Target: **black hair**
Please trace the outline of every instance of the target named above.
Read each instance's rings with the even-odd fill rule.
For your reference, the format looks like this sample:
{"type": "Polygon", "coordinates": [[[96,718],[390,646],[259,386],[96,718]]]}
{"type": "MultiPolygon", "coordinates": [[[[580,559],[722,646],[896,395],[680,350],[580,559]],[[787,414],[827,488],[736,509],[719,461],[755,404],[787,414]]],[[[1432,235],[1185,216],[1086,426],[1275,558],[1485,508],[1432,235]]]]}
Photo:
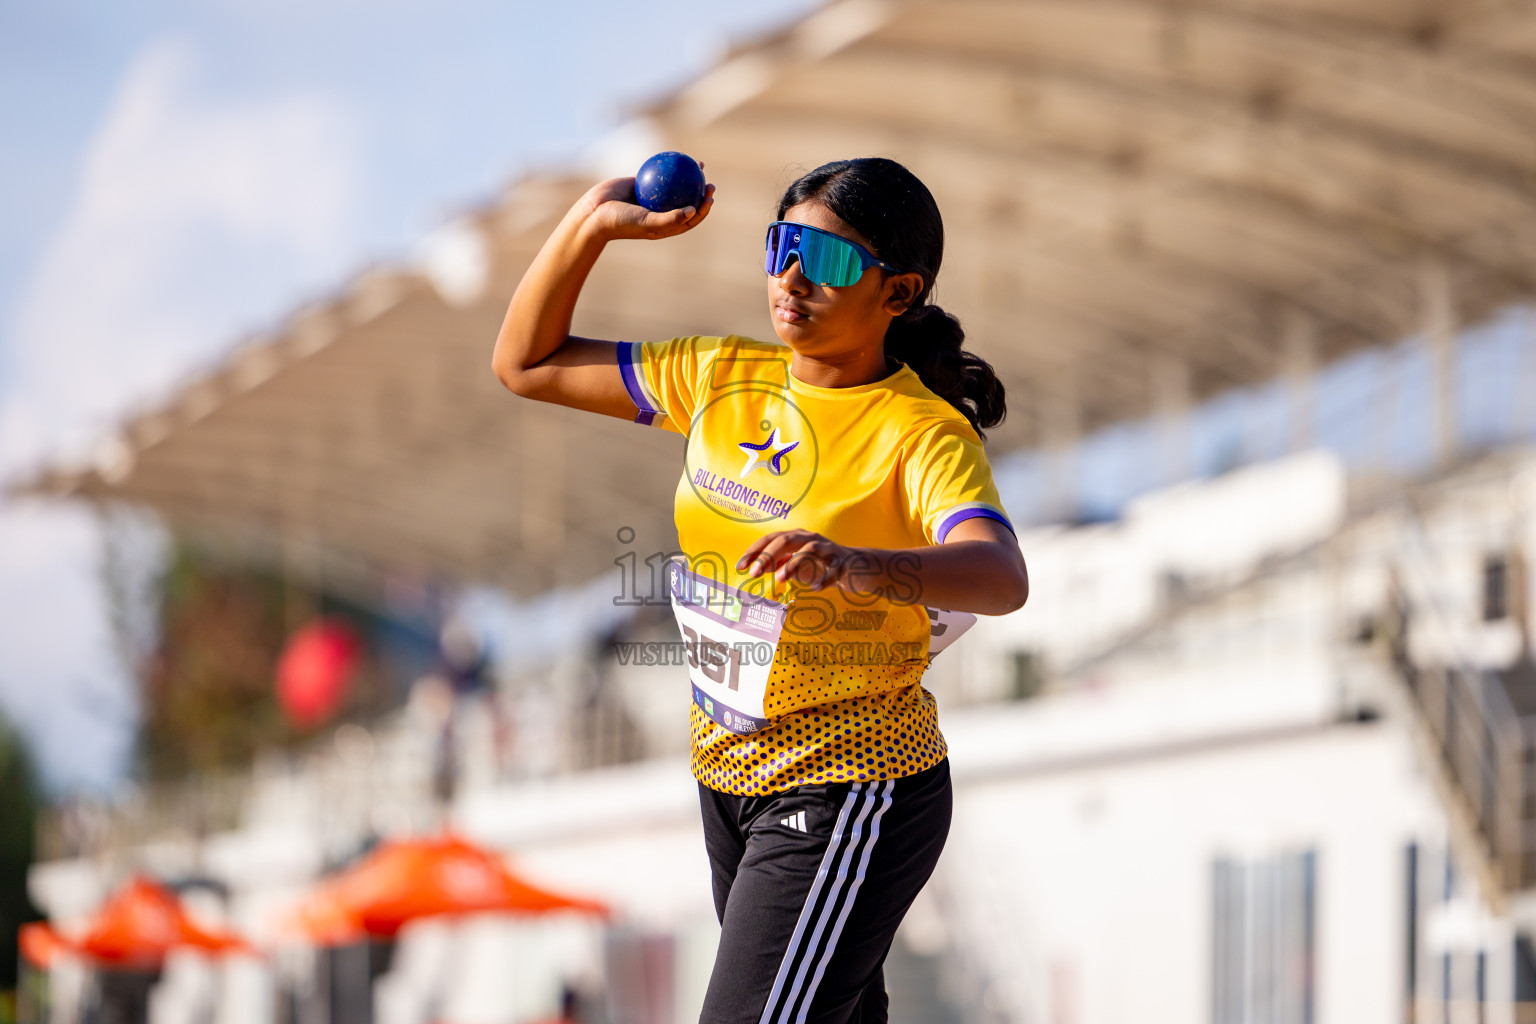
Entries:
{"type": "Polygon", "coordinates": [[[941,215],[932,194],[914,174],[895,160],[875,157],[835,161],[823,165],[795,180],[780,199],[777,220],[793,207],[808,201],[819,203],[868,239],[876,255],[904,271],[921,273],[923,286],[906,311],[892,321],[884,340],[885,352],[912,367],[925,386],[960,411],[983,439],[985,429],[1002,421],[1006,413],[1004,388],[992,367],[980,357],[963,349],[964,332],[957,318],[928,301],[942,261],[944,236],[941,215]]]}

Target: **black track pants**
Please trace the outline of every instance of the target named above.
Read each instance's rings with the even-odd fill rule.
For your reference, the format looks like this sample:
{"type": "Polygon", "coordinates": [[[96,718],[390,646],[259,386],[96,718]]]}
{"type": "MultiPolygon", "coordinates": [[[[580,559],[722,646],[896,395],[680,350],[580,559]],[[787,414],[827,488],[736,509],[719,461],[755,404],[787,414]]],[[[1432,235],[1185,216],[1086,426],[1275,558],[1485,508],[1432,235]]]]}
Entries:
{"type": "Polygon", "coordinates": [[[722,934],[700,1024],[884,1024],[888,1007],[881,968],[901,919],[933,871],[950,827],[952,804],[948,759],[931,768],[900,780],[802,787],[768,796],[746,797],[722,794],[700,784],[704,831],[722,934]]]}

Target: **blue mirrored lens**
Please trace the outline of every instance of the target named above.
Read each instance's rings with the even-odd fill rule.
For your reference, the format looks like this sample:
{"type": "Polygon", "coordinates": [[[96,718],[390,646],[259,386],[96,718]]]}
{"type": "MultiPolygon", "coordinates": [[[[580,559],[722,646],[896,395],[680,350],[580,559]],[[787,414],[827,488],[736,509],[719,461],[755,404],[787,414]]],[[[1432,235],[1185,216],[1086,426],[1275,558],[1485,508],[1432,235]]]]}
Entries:
{"type": "Polygon", "coordinates": [[[861,277],[863,270],[862,262],[856,249],[844,240],[828,234],[807,231],[801,233],[800,249],[806,276],[817,284],[833,287],[843,287],[853,284],[861,277]]]}
{"type": "Polygon", "coordinates": [[[768,231],[765,258],[765,272],[772,276],[779,276],[787,268],[792,257],[800,259],[802,271],[808,279],[820,285],[832,287],[844,287],[857,282],[862,275],[864,267],[857,249],[847,241],[832,235],[794,225],[775,224],[768,231]]]}
{"type": "Polygon", "coordinates": [[[775,277],[783,273],[788,264],[788,260],[800,233],[787,225],[775,224],[769,228],[766,247],[765,272],[775,277]]]}

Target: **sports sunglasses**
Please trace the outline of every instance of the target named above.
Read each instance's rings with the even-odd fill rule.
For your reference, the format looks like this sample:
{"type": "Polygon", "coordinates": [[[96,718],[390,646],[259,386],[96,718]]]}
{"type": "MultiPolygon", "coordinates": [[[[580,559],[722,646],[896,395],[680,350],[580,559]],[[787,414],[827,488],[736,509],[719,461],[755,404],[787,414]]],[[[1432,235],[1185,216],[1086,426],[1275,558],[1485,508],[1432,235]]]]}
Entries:
{"type": "Polygon", "coordinates": [[[832,287],[845,287],[856,283],[871,265],[893,273],[900,273],[896,267],[875,257],[868,249],[848,239],[812,226],[786,221],[776,221],[769,225],[766,238],[765,273],[776,278],[788,268],[791,256],[799,259],[802,274],[818,285],[832,287]]]}

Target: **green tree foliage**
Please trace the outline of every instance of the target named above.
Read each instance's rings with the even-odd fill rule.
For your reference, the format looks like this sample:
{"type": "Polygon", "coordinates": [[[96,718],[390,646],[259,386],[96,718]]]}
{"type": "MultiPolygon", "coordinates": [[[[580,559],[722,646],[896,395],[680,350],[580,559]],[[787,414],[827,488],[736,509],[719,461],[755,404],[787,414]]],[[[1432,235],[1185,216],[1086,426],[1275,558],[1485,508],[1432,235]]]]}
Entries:
{"type": "Polygon", "coordinates": [[[141,766],[150,778],[173,778],[247,762],[256,749],[285,741],[288,732],[273,698],[273,674],[284,637],[284,595],[280,580],[210,566],[184,545],[175,546],[161,586],[160,641],[143,672],[143,718],[140,736],[141,766]]]}
{"type": "Polygon", "coordinates": [[[39,807],[39,793],[30,757],[19,735],[4,721],[0,719],[0,990],[11,991],[16,987],[18,958],[16,939],[19,925],[39,917],[27,895],[26,881],[34,850],[34,826],[39,807]]]}

